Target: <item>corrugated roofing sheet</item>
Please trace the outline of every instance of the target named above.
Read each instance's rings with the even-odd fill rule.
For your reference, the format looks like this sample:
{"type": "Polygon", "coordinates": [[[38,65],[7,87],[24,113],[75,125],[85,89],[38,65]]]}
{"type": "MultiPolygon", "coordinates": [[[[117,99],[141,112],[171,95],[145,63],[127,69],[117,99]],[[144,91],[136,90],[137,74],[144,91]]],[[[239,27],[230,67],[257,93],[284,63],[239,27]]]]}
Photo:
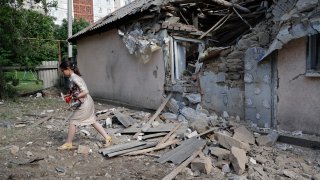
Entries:
{"type": "Polygon", "coordinates": [[[75,41],[81,36],[85,36],[85,34],[98,29],[118,20],[128,15],[133,15],[139,12],[142,12],[148,9],[153,5],[157,6],[162,4],[163,0],[136,0],[130,3],[131,4],[126,5],[102,18],[95,23],[84,29],[75,34],[71,37],[70,36],[69,41],[75,41]]]}

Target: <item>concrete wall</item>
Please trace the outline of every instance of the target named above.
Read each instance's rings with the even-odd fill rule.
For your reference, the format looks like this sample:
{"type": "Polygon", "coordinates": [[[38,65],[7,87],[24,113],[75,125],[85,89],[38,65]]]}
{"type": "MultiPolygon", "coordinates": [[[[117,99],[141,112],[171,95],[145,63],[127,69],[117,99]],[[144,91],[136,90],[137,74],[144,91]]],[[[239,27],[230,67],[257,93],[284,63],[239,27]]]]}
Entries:
{"type": "Polygon", "coordinates": [[[320,134],[319,130],[320,126],[320,78],[314,78],[306,77],[304,74],[306,70],[306,61],[307,53],[306,55],[307,38],[301,38],[290,42],[279,51],[277,63],[279,83],[279,86],[277,92],[279,100],[277,107],[277,121],[280,127],[280,129],[293,131],[297,130],[301,130],[306,133],[313,134],[320,134]]]}
{"type": "Polygon", "coordinates": [[[161,103],[161,99],[164,89],[164,67],[163,54],[161,50],[154,52],[150,61],[145,64],[141,63],[134,55],[130,55],[121,38],[118,34],[116,28],[107,32],[87,37],[79,40],[78,43],[78,65],[85,81],[86,81],[91,95],[96,98],[118,101],[124,103],[145,108],[156,109],[161,103]]]}
{"type": "Polygon", "coordinates": [[[237,87],[231,88],[226,85],[218,85],[219,82],[221,82],[221,79],[224,79],[224,75],[220,73],[217,74],[211,71],[206,71],[200,77],[200,83],[202,91],[203,91],[202,102],[203,107],[209,110],[213,110],[221,115],[223,111],[227,111],[229,115],[238,116],[242,119],[244,118],[244,91],[237,87]],[[220,77],[223,76],[223,78],[220,77]]]}

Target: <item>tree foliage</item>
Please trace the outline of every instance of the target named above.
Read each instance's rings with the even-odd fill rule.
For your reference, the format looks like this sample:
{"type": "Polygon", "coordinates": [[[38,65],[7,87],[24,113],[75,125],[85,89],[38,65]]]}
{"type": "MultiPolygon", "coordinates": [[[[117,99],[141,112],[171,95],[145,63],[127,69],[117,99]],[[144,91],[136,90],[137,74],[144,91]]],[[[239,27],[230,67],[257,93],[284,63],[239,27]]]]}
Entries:
{"type": "MultiPolygon", "coordinates": [[[[65,18],[60,26],[56,25],[54,33],[54,35],[56,39],[65,40],[68,38],[68,23],[66,19],[65,18]]],[[[85,28],[85,27],[89,26],[90,23],[85,20],[81,18],[82,19],[76,19],[73,21],[72,28],[72,34],[74,34],[85,28]]],[[[68,57],[68,46],[67,42],[63,42],[65,43],[61,43],[61,49],[62,57],[64,58],[68,57]]],[[[73,57],[75,57],[77,53],[77,50],[75,44],[73,47],[73,57]]]]}
{"type": "Polygon", "coordinates": [[[0,53],[4,52],[6,56],[0,55],[0,65],[11,65],[16,64],[30,66],[34,66],[38,64],[42,61],[51,60],[56,60],[58,57],[57,44],[54,37],[54,25],[53,18],[34,11],[23,9],[18,8],[14,8],[9,5],[0,6],[0,53]]]}

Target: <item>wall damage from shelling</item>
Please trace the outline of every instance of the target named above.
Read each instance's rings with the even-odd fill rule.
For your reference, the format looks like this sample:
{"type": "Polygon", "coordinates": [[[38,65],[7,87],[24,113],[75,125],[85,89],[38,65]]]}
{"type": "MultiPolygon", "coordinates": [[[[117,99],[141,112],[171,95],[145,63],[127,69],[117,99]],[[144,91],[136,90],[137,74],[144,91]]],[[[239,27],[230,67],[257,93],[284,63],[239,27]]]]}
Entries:
{"type": "MultiPolygon", "coordinates": [[[[272,52],[279,49],[291,40],[318,33],[319,29],[319,18],[316,13],[318,1],[312,1],[282,0],[275,3],[271,1],[236,1],[232,4],[227,1],[219,0],[209,1],[175,0],[169,2],[165,2],[160,6],[152,8],[152,14],[148,14],[133,22],[129,25],[125,25],[119,28],[119,33],[130,53],[136,55],[142,63],[148,63],[152,52],[162,49],[164,56],[166,75],[165,91],[174,92],[176,100],[186,103],[191,99],[194,104],[199,103],[207,109],[221,114],[225,111],[234,116],[252,122],[260,127],[276,127],[274,111],[276,74],[272,71],[272,52]],[[270,61],[261,62],[265,59],[270,61]]],[[[190,107],[195,106],[191,102],[190,107]]]]}
{"type": "Polygon", "coordinates": [[[166,75],[166,79],[165,90],[175,93],[177,100],[182,101],[186,98],[193,97],[196,103],[200,102],[206,109],[215,111],[220,113],[226,111],[235,116],[244,117],[244,112],[243,108],[244,100],[244,84],[243,80],[244,74],[244,50],[250,46],[260,44],[265,45],[269,43],[269,34],[262,32],[263,26],[258,29],[252,27],[264,20],[268,9],[272,2],[264,1],[243,1],[232,4],[226,1],[218,0],[209,2],[205,1],[171,1],[160,6],[152,8],[152,13],[147,13],[142,17],[124,25],[119,28],[119,34],[130,53],[138,57],[142,63],[146,63],[150,60],[150,56],[152,52],[162,49],[164,56],[166,75]],[[254,32],[256,35],[248,40],[239,39],[249,32],[254,32]],[[233,45],[238,41],[237,45],[233,45]]]}
{"type": "MultiPolygon", "coordinates": [[[[137,0],[110,14],[96,23],[74,35],[70,40],[74,42],[81,38],[86,36],[105,32],[116,29],[118,34],[129,53],[135,57],[129,60],[138,59],[142,66],[150,64],[152,54],[156,52],[162,56],[156,60],[163,62],[164,66],[156,66],[151,70],[144,69],[162,85],[164,80],[164,87],[155,86],[153,90],[160,94],[163,90],[167,93],[173,92],[174,104],[179,105],[178,111],[174,113],[179,117],[184,106],[195,109],[198,104],[206,110],[220,114],[227,114],[252,123],[257,126],[267,128],[277,128],[277,104],[280,100],[277,95],[278,83],[278,77],[276,64],[278,56],[275,52],[280,49],[291,40],[309,36],[318,33],[320,29],[319,22],[319,2],[315,0],[308,1],[298,0],[281,0],[277,1],[267,0],[235,0],[231,1],[221,0],[137,0]],[[158,69],[165,73],[159,76],[158,69]],[[165,76],[161,81],[156,78],[165,76]]],[[[146,107],[145,102],[138,98],[135,105],[139,103],[146,107]]],[[[140,76],[146,76],[142,72],[140,76]]]]}

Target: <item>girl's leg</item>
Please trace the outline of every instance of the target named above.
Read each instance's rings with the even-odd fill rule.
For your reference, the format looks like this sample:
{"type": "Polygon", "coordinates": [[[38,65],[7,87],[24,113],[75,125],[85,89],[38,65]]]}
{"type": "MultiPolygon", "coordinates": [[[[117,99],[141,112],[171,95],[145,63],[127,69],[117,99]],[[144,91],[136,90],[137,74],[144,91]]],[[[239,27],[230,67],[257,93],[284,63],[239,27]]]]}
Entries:
{"type": "Polygon", "coordinates": [[[111,137],[98,122],[95,122],[95,123],[91,125],[103,136],[105,140],[105,144],[102,146],[106,147],[110,146],[112,143],[112,139],[111,137]]]}
{"type": "Polygon", "coordinates": [[[95,123],[91,125],[105,138],[109,137],[108,133],[107,133],[101,125],[102,124],[100,124],[97,122],[95,122],[95,123]]]}
{"type": "Polygon", "coordinates": [[[76,130],[76,126],[75,125],[70,123],[69,126],[68,134],[66,143],[72,143],[73,139],[75,135],[76,130]]]}
{"type": "Polygon", "coordinates": [[[74,137],[76,131],[76,127],[75,125],[70,123],[69,126],[67,139],[65,144],[64,144],[59,147],[58,146],[58,150],[71,150],[73,148],[72,143],[72,141],[74,137]]]}

